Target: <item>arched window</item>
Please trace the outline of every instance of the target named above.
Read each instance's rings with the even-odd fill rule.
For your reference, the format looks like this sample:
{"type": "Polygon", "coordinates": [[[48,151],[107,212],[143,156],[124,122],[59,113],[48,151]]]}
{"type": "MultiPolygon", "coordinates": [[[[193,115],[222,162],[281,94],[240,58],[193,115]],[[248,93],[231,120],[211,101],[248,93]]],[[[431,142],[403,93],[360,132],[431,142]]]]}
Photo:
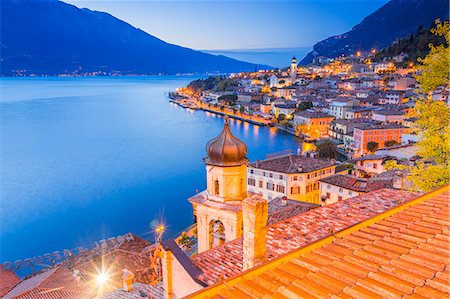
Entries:
{"type": "Polygon", "coordinates": [[[209,248],[213,248],[214,247],[223,245],[225,242],[225,228],[223,223],[219,220],[211,220],[209,224],[209,248]]]}

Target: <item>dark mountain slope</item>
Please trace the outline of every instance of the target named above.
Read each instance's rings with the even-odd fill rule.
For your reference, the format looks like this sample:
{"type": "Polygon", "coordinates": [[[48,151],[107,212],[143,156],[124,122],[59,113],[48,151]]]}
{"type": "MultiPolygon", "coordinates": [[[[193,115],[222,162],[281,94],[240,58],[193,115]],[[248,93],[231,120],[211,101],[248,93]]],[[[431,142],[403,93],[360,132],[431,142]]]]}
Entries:
{"type": "Polygon", "coordinates": [[[313,50],[299,63],[304,65],[312,62],[315,57],[322,56],[333,58],[343,55],[353,54],[358,50],[382,49],[390,45],[395,39],[404,37],[416,31],[419,25],[428,28],[436,18],[444,19],[448,19],[449,13],[449,0],[392,0],[376,11],[367,17],[360,23],[352,28],[350,31],[343,34],[331,37],[314,45],[313,50]]]}
{"type": "Polygon", "coordinates": [[[103,71],[109,73],[115,71],[126,73],[140,74],[204,72],[229,72],[255,70],[256,65],[239,61],[223,56],[217,56],[196,51],[167,43],[106,13],[83,9],[55,0],[1,0],[1,75],[11,75],[13,70],[25,70],[29,73],[46,74],[58,74],[65,73],[103,71]]]}

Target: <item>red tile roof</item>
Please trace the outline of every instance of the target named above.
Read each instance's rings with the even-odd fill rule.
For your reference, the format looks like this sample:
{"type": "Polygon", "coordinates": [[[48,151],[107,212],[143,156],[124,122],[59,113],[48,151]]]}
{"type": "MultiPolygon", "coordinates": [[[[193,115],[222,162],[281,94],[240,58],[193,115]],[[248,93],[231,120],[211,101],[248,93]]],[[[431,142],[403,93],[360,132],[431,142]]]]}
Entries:
{"type": "MultiPolygon", "coordinates": [[[[267,228],[267,258],[271,260],[281,255],[301,248],[333,233],[375,216],[400,204],[415,198],[419,194],[389,189],[383,189],[341,201],[330,205],[317,208],[277,223],[267,228]]],[[[197,278],[210,285],[216,283],[221,280],[232,277],[242,272],[242,238],[238,238],[223,245],[201,253],[191,257],[192,262],[204,273],[197,278]]]]}
{"type": "Polygon", "coordinates": [[[21,282],[21,279],[16,275],[14,271],[6,270],[0,263],[0,297],[4,295],[20,282],[21,282]]]}
{"type": "Polygon", "coordinates": [[[329,161],[293,154],[286,155],[255,162],[250,164],[251,167],[259,169],[278,172],[283,173],[305,173],[314,171],[333,166],[333,164],[329,161]]]}
{"type": "Polygon", "coordinates": [[[406,205],[393,210],[379,220],[374,219],[349,233],[342,232],[324,245],[306,247],[276,262],[270,262],[257,269],[249,270],[246,274],[193,295],[194,298],[261,298],[265,296],[269,298],[438,298],[450,298],[450,229],[450,213],[449,188],[447,187],[417,199],[410,206],[406,205]]]}
{"type": "Polygon", "coordinates": [[[350,190],[358,192],[368,192],[377,190],[385,188],[393,188],[393,175],[387,176],[388,175],[379,176],[375,176],[371,178],[362,178],[354,176],[338,174],[321,179],[320,178],[320,182],[344,188],[350,190]]]}

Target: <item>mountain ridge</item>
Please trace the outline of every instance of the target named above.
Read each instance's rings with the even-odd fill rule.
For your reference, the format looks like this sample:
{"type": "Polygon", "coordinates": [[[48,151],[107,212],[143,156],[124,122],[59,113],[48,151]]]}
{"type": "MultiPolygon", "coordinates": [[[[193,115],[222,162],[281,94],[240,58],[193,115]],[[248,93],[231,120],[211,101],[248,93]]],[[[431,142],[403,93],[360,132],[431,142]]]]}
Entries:
{"type": "Polygon", "coordinates": [[[391,0],[373,13],[366,17],[349,31],[338,35],[332,36],[315,44],[312,51],[307,54],[300,62],[301,66],[311,63],[315,57],[322,56],[330,58],[334,58],[343,54],[347,56],[354,53],[359,50],[368,51],[372,49],[380,50],[390,45],[395,39],[404,37],[416,31],[419,25],[428,28],[433,21],[438,18],[443,19],[448,19],[448,14],[449,0],[391,0]]]}
{"type": "Polygon", "coordinates": [[[192,73],[253,71],[258,69],[271,67],[236,60],[228,57],[213,55],[168,43],[105,12],[101,12],[75,6],[58,0],[2,0],[1,37],[1,75],[13,75],[19,71],[26,70],[25,74],[53,75],[62,74],[76,74],[94,72],[129,74],[161,74],[192,73]]]}

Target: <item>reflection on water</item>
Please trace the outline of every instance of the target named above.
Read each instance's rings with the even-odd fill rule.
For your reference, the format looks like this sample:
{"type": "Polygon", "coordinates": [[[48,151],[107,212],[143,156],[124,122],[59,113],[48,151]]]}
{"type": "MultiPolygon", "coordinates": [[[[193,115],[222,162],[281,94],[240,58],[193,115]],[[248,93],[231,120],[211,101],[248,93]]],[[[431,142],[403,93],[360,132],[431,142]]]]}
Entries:
{"type": "MultiPolygon", "coordinates": [[[[1,233],[1,260],[15,260],[76,246],[129,232],[150,237],[151,223],[156,219],[164,219],[170,230],[165,237],[173,235],[192,223],[192,208],[186,199],[205,188],[205,171],[203,161],[206,142],[219,134],[223,127],[223,117],[206,112],[187,110],[169,103],[165,93],[188,83],[193,77],[127,77],[123,78],[36,78],[4,79],[0,80],[1,94],[1,145],[0,170],[1,194],[0,205],[1,233]]],[[[294,137],[273,128],[260,127],[237,120],[231,120],[230,124],[233,134],[247,143],[249,160],[263,159],[267,154],[299,147],[294,137]]]]}

